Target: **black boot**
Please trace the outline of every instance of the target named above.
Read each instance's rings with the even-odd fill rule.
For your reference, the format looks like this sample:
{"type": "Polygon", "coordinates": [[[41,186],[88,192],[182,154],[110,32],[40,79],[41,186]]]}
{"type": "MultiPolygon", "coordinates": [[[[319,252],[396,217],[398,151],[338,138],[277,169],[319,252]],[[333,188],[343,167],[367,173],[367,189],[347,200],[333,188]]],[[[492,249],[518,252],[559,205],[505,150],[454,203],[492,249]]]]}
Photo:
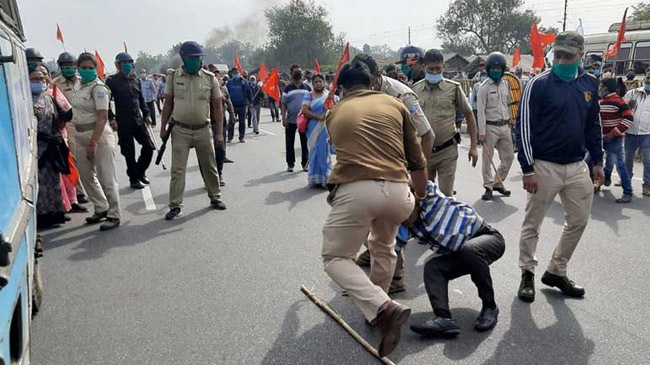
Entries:
{"type": "Polygon", "coordinates": [[[547,271],[543,275],[541,280],[543,284],[553,287],[556,287],[560,289],[564,295],[571,297],[581,298],[585,295],[585,291],[583,287],[576,285],[573,281],[569,280],[567,276],[560,276],[552,274],[547,271]]]}
{"type": "Polygon", "coordinates": [[[481,311],[479,316],[476,321],[474,327],[476,331],[483,332],[491,329],[495,327],[498,321],[498,317],[499,311],[498,307],[495,306],[494,308],[488,308],[484,307],[481,311]]]}
{"type": "Polygon", "coordinates": [[[481,198],[482,200],[489,201],[493,200],[493,193],[491,189],[487,188],[486,188],[484,193],[481,198]]]}
{"type": "Polygon", "coordinates": [[[523,301],[528,302],[533,302],[535,299],[534,274],[528,270],[524,270],[522,274],[522,278],[518,293],[518,298],[523,301]]]}
{"type": "Polygon", "coordinates": [[[120,219],[116,218],[107,218],[106,222],[100,226],[100,230],[102,231],[106,231],[114,229],[120,226],[120,219]]]}
{"type": "Polygon", "coordinates": [[[89,224],[95,224],[100,222],[101,220],[106,218],[108,213],[108,211],[103,211],[105,212],[96,212],[91,216],[86,218],[86,222],[89,224]]]}

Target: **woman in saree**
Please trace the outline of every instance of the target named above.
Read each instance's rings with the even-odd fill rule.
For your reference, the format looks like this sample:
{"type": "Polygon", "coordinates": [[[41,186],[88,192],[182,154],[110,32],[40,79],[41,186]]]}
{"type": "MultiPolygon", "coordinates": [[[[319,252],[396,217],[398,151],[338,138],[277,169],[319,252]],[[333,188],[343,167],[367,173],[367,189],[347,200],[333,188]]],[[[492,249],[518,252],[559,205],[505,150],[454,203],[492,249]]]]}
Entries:
{"type": "Polygon", "coordinates": [[[30,72],[30,86],[33,100],[34,114],[37,119],[38,165],[38,179],[39,185],[37,205],[37,228],[45,228],[65,223],[66,219],[62,196],[60,177],[62,173],[69,173],[68,158],[68,149],[61,134],[61,126],[72,117],[70,110],[66,111],[62,110],[47,91],[46,73],[42,69],[37,68],[30,72]]]}
{"type": "Polygon", "coordinates": [[[321,74],[316,74],[313,78],[313,92],[306,94],[303,100],[302,114],[309,119],[308,129],[307,129],[309,157],[308,182],[310,186],[325,188],[332,171],[331,147],[329,143],[329,138],[325,122],[326,115],[325,102],[328,98],[329,92],[326,87],[325,77],[321,74]]]}

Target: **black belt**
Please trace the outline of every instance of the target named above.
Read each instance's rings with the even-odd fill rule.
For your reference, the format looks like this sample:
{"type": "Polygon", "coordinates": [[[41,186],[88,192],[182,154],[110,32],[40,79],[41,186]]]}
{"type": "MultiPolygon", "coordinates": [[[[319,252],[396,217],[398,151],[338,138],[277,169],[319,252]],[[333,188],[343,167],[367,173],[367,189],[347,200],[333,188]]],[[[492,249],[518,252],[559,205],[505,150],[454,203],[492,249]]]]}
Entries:
{"type": "Polygon", "coordinates": [[[487,126],[488,125],[497,126],[504,126],[509,124],[511,122],[508,120],[501,120],[499,121],[486,121],[487,126]]]}
{"type": "Polygon", "coordinates": [[[456,137],[453,137],[453,138],[449,140],[438,146],[432,148],[432,152],[438,152],[443,150],[448,147],[455,145],[455,143],[456,137]]]}
{"type": "Polygon", "coordinates": [[[173,121],[173,124],[178,127],[185,129],[191,130],[193,131],[202,129],[207,127],[210,123],[208,122],[198,125],[191,125],[182,123],[177,121],[173,121]]]}

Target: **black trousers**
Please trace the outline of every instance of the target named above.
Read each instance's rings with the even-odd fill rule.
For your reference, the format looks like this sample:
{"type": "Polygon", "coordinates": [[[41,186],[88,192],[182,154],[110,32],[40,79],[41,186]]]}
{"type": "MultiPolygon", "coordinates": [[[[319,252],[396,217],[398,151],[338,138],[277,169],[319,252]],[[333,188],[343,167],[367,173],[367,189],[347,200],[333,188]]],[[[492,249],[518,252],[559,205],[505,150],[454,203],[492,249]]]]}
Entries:
{"type": "Polygon", "coordinates": [[[152,125],[155,126],[156,124],[156,105],[155,107],[156,102],[154,101],[150,101],[152,102],[147,103],[147,107],[148,107],[152,122],[152,125]]]}
{"type": "MultiPolygon", "coordinates": [[[[223,138],[224,142],[220,145],[215,144],[215,154],[218,172],[221,177],[226,156],[226,136],[228,128],[228,123],[224,112],[223,133],[223,138]]],[[[212,123],[211,126],[214,135],[216,135],[217,131],[216,123],[212,123]]]]}
{"type": "Polygon", "coordinates": [[[505,250],[505,240],[499,232],[485,224],[479,230],[474,237],[464,243],[458,251],[445,255],[434,257],[427,261],[424,268],[424,278],[425,288],[435,315],[440,317],[451,318],[448,297],[448,285],[450,281],[465,275],[470,275],[472,282],[476,285],[479,297],[482,301],[484,307],[492,308],[496,305],[489,266],[503,255],[505,250]]]}
{"type": "MultiPolygon", "coordinates": [[[[246,117],[248,106],[242,107],[234,107],[234,111],[238,118],[239,140],[243,140],[245,136],[246,126],[246,117]]],[[[232,140],[234,137],[234,130],[235,124],[228,123],[228,140],[232,140]]]]}
{"type": "MultiPolygon", "coordinates": [[[[288,123],[285,131],[286,153],[286,161],[288,166],[293,167],[295,164],[295,152],[294,148],[295,140],[295,136],[298,129],[297,124],[288,123]]],[[[300,140],[302,158],[301,165],[304,166],[308,163],[308,156],[307,137],[306,133],[302,133],[298,132],[300,140]]]]}
{"type": "Polygon", "coordinates": [[[145,175],[147,170],[151,163],[155,147],[145,124],[138,125],[133,121],[126,122],[118,122],[118,135],[121,154],[125,157],[127,166],[127,174],[131,182],[135,182],[145,175]],[[140,154],[136,162],[136,154],[134,140],[142,146],[140,154]]]}

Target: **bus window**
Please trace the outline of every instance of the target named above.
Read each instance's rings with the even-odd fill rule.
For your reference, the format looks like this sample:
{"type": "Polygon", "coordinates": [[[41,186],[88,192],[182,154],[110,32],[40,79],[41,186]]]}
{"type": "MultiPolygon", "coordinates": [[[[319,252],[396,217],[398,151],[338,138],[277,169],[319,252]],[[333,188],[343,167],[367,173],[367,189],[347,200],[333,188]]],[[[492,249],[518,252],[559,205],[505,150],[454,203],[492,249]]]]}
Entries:
{"type": "MultiPolygon", "coordinates": [[[[615,75],[624,75],[629,67],[632,45],[630,42],[620,44],[622,45],[615,59],[614,72],[615,75]]],[[[612,49],[615,44],[610,44],[608,49],[612,49]]]]}
{"type": "Polygon", "coordinates": [[[600,51],[587,51],[585,55],[584,68],[588,68],[591,65],[596,62],[601,62],[604,54],[604,52],[600,51]]]}
{"type": "Polygon", "coordinates": [[[634,64],[633,66],[635,74],[644,74],[646,69],[650,67],[650,42],[637,42],[634,57],[634,64]]]}

